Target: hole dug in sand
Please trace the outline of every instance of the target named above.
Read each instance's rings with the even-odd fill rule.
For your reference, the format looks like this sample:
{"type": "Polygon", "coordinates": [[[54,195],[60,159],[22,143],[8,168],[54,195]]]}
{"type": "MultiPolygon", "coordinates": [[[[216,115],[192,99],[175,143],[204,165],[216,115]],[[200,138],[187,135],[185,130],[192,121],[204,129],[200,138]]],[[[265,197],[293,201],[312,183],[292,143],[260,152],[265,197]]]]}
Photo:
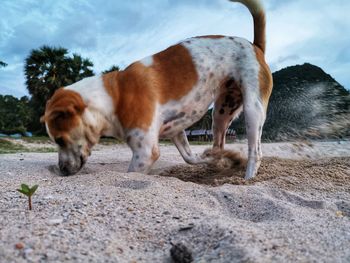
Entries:
{"type": "Polygon", "coordinates": [[[203,155],[209,157],[213,157],[212,161],[204,164],[192,165],[183,164],[170,167],[165,169],[160,172],[161,176],[175,177],[181,180],[202,184],[214,186],[218,186],[227,183],[237,185],[250,185],[259,182],[268,182],[287,190],[297,190],[306,191],[321,190],[330,192],[339,191],[350,191],[350,171],[349,169],[350,157],[325,158],[312,160],[308,159],[300,160],[283,159],[271,157],[267,157],[263,158],[257,175],[254,179],[248,180],[243,179],[245,171],[246,160],[241,157],[239,153],[228,151],[216,151],[206,150],[203,155]]]}
{"type": "MultiPolygon", "coordinates": [[[[56,165],[50,165],[46,167],[51,174],[59,176],[66,177],[66,175],[63,175],[60,170],[58,166],[56,165]]],[[[73,175],[85,174],[89,174],[94,172],[95,171],[91,170],[85,166],[77,173],[73,175]]],[[[71,176],[70,174],[69,176],[71,176]]]]}
{"type": "Polygon", "coordinates": [[[219,185],[228,178],[236,182],[236,184],[244,184],[244,176],[246,163],[245,159],[241,157],[240,153],[235,152],[226,150],[206,149],[202,155],[203,158],[208,158],[208,163],[199,164],[195,165],[178,165],[167,168],[160,173],[161,176],[165,176],[174,177],[178,178],[184,181],[189,181],[201,184],[215,185],[219,185]]]}

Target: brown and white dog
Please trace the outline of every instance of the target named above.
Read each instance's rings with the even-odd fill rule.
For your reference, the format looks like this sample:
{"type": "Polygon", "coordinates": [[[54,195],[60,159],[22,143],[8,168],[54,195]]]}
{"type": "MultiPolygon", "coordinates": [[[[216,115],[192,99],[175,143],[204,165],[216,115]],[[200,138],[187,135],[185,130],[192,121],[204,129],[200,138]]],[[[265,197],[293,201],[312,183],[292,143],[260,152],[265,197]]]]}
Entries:
{"type": "Polygon", "coordinates": [[[91,148],[96,144],[101,136],[112,136],[125,139],[133,153],[128,172],[147,172],[160,155],[158,143],[159,138],[171,138],[185,161],[191,164],[205,162],[205,159],[191,152],[184,130],[197,121],[207,112],[209,106],[214,102],[213,121],[214,148],[223,149],[225,142],[225,134],[232,120],[238,116],[243,109],[245,115],[249,154],[245,178],[249,179],[255,176],[260,165],[262,156],[260,139],[272,86],[272,76],[264,58],[265,46],[265,13],[259,0],[231,0],[246,5],[254,18],[254,40],[253,44],[243,38],[213,35],[190,38],[163,51],[134,63],[122,71],[115,71],[104,75],[87,78],[67,87],[58,89],[47,103],[45,114],[42,119],[45,123],[49,135],[59,146],[59,168],[64,175],[74,174],[82,168],[91,152],[91,148]]]}

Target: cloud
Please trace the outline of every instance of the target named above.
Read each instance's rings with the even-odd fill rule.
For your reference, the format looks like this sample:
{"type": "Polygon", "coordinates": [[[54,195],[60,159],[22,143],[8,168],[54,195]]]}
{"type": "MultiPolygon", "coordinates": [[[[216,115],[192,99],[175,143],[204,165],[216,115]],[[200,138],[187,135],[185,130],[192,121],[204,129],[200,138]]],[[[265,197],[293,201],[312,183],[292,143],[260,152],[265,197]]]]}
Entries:
{"type": "Polygon", "coordinates": [[[0,94],[3,95],[10,94],[17,97],[21,97],[27,95],[27,93],[24,86],[25,82],[23,71],[18,69],[22,67],[22,63],[21,65],[9,65],[5,68],[1,68],[0,71],[0,94]]]}
{"type": "MultiPolygon", "coordinates": [[[[123,67],[134,61],[159,51],[183,39],[193,36],[211,34],[236,35],[252,40],[253,34],[252,18],[246,8],[241,5],[223,0],[171,0],[107,1],[97,0],[93,1],[83,0],[38,1],[34,0],[21,1],[3,0],[0,12],[0,59],[8,63],[9,67],[0,69],[0,94],[9,93],[19,96],[27,93],[24,85],[23,62],[30,50],[46,44],[53,46],[62,46],[73,52],[93,60],[95,72],[101,72],[114,64],[123,67]]],[[[350,56],[347,45],[350,41],[350,29],[347,11],[350,7],[350,2],[346,0],[285,0],[264,0],[268,17],[267,32],[268,42],[266,58],[273,71],[286,66],[308,62],[320,66],[342,84],[350,88],[350,80],[345,71],[349,66],[350,56]]]]}
{"type": "Polygon", "coordinates": [[[296,0],[287,2],[283,5],[281,5],[269,11],[268,46],[267,58],[276,70],[286,66],[308,62],[315,64],[321,67],[343,85],[350,89],[350,78],[344,74],[342,68],[349,68],[349,62],[346,58],[348,47],[348,43],[350,43],[350,25],[347,12],[350,8],[350,2],[342,0],[334,1],[321,0],[319,1],[308,1],[296,0]],[[338,54],[344,52],[345,58],[338,54]]]}

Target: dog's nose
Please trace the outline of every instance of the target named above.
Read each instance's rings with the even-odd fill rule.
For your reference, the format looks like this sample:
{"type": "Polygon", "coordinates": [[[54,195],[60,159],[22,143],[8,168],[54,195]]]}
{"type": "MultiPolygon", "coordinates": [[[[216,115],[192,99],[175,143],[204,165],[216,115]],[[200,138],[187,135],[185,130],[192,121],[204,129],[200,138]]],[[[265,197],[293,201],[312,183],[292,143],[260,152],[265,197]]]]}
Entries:
{"type": "Polygon", "coordinates": [[[85,159],[83,155],[81,155],[80,158],[80,169],[83,167],[86,162],[86,157],[85,159]]]}
{"type": "Polygon", "coordinates": [[[59,165],[60,170],[62,175],[67,176],[71,173],[70,172],[67,166],[66,166],[61,163],[59,165]]]}

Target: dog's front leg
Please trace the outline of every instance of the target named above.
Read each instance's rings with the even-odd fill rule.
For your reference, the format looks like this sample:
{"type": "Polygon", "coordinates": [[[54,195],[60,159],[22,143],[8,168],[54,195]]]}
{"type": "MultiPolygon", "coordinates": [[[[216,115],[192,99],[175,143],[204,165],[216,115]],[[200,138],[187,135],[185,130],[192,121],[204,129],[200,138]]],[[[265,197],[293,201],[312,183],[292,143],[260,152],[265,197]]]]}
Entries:
{"type": "Polygon", "coordinates": [[[151,167],[155,161],[159,158],[160,152],[159,154],[158,139],[154,138],[148,134],[144,134],[140,132],[135,132],[127,135],[127,142],[131,149],[133,154],[128,170],[128,172],[136,172],[147,173],[150,171],[151,167]]]}
{"type": "Polygon", "coordinates": [[[183,158],[187,163],[192,164],[204,163],[205,161],[206,160],[202,158],[196,154],[193,154],[189,146],[189,145],[185,131],[184,130],[172,138],[172,140],[175,145],[183,158]]]}

